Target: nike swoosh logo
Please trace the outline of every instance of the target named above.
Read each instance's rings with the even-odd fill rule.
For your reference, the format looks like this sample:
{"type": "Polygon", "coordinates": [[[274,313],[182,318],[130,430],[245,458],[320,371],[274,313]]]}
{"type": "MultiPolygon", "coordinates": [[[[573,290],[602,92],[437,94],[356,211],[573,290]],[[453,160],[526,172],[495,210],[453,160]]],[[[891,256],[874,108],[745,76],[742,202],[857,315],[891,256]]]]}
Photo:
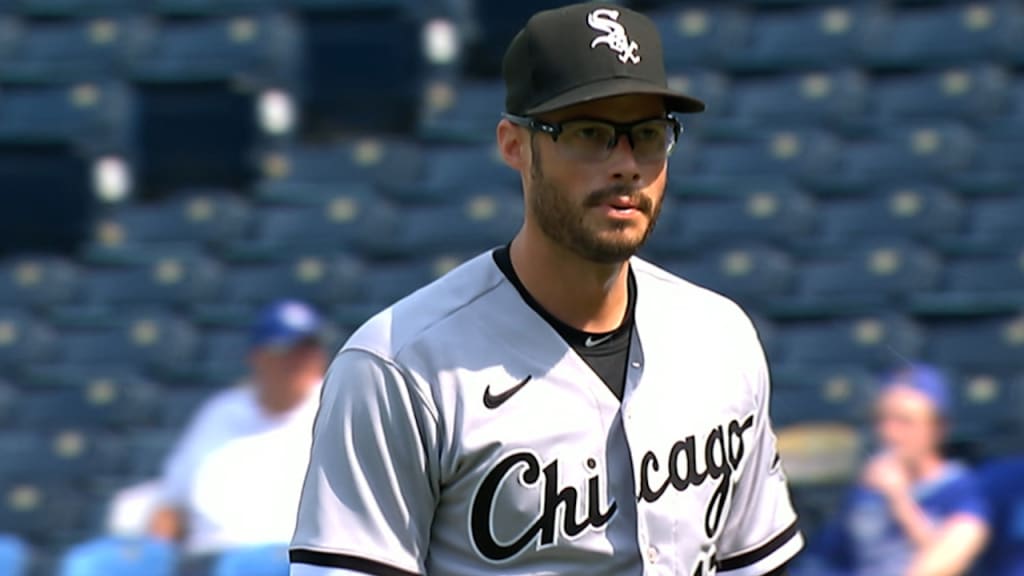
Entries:
{"type": "Polygon", "coordinates": [[[529,375],[516,385],[498,394],[492,394],[490,386],[485,389],[483,400],[484,405],[489,409],[496,409],[506,402],[532,380],[532,375],[529,375]]]}
{"type": "Polygon", "coordinates": [[[588,336],[584,343],[584,347],[590,348],[604,343],[611,339],[614,335],[614,333],[598,338],[594,338],[594,336],[588,336]]]}

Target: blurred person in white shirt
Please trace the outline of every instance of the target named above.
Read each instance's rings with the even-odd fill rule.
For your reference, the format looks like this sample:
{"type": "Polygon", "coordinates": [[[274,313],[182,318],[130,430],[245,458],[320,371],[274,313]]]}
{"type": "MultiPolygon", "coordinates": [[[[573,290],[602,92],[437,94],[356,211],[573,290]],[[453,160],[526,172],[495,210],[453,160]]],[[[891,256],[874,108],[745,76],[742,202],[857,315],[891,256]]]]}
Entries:
{"type": "Polygon", "coordinates": [[[313,423],[319,402],[319,392],[328,359],[321,339],[322,323],[314,309],[299,301],[277,301],[262,311],[251,329],[250,379],[242,385],[219,392],[201,405],[167,460],[157,490],[157,501],[148,525],[151,536],[180,541],[186,558],[213,558],[222,551],[235,548],[288,543],[293,531],[298,503],[310,451],[313,423]]]}

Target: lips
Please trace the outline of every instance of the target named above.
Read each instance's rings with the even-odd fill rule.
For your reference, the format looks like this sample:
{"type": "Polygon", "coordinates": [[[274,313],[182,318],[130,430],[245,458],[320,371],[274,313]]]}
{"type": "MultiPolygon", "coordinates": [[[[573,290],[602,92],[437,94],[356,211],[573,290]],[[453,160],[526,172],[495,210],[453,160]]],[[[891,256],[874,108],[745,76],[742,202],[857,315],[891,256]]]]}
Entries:
{"type": "Polygon", "coordinates": [[[635,210],[640,208],[640,203],[632,198],[626,197],[611,198],[606,204],[617,210],[635,210]]]}

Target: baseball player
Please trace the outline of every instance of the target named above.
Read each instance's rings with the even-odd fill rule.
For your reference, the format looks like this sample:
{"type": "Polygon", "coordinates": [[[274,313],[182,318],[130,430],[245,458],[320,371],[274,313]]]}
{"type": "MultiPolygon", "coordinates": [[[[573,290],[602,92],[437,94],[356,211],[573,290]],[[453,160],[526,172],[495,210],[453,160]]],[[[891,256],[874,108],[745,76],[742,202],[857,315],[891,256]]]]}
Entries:
{"type": "Polygon", "coordinates": [[[292,576],[644,575],[777,575],[802,546],[768,418],[769,380],[762,349],[748,317],[731,301],[675,277],[634,256],[655,225],[665,190],[667,159],[681,131],[676,114],[702,111],[702,102],[667,89],[659,36],[651,20],[624,7],[587,3],[535,14],[510,44],[504,62],[506,112],[497,127],[498,146],[505,162],[522,175],[526,211],[523,226],[510,244],[478,256],[372,318],[345,344],[328,371],[290,557],[292,576]]]}

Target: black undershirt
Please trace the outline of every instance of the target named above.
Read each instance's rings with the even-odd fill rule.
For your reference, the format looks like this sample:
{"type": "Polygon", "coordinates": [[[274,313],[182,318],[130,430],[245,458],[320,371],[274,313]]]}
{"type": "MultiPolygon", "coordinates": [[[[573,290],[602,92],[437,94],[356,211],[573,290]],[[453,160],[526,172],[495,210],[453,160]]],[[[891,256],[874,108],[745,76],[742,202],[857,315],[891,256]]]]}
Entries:
{"type": "Polygon", "coordinates": [[[579,330],[560,321],[543,308],[528,292],[516,273],[512,264],[508,245],[494,250],[493,255],[495,263],[520,294],[524,301],[538,314],[545,319],[602,380],[615,396],[621,401],[623,394],[628,364],[629,350],[634,322],[634,317],[636,298],[636,282],[631,268],[628,275],[628,293],[627,310],[623,320],[619,327],[613,331],[602,333],[592,333],[579,330]]]}

